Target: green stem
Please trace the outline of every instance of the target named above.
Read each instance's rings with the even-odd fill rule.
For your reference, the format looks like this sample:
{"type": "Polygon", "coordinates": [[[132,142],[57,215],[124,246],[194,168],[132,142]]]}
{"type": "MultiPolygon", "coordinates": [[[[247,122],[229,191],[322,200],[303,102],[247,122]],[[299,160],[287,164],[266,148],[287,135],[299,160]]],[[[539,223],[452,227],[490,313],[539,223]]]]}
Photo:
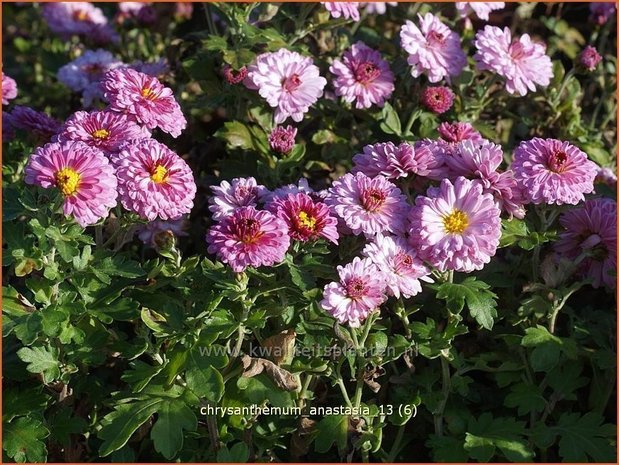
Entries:
{"type": "Polygon", "coordinates": [[[436,413],[434,417],[435,435],[442,436],[443,434],[443,418],[445,409],[451,388],[451,380],[448,361],[442,354],[440,358],[441,363],[442,383],[442,398],[440,402],[436,413]]]}
{"type": "Polygon", "coordinates": [[[403,437],[404,437],[405,427],[404,425],[401,425],[398,430],[397,434],[391,449],[387,459],[385,463],[394,463],[398,453],[400,452],[401,444],[403,437]]]}
{"type": "Polygon", "coordinates": [[[298,405],[300,409],[303,409],[305,406],[306,397],[309,386],[313,378],[313,374],[307,374],[307,375],[304,381],[301,392],[299,394],[299,400],[298,405]]]}
{"type": "Polygon", "coordinates": [[[336,381],[338,385],[340,388],[342,395],[344,398],[345,402],[348,407],[352,407],[352,403],[349,396],[342,378],[340,375],[336,381]]]}

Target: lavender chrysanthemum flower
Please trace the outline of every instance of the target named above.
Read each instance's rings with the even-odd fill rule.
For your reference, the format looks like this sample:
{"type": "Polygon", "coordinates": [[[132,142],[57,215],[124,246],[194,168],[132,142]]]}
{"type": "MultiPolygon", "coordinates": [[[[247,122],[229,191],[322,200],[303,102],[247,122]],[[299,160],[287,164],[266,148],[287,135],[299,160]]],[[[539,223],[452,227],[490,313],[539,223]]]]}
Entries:
{"type": "Polygon", "coordinates": [[[148,75],[153,77],[160,78],[164,77],[170,70],[170,66],[165,58],[161,58],[157,60],[150,62],[144,62],[140,60],[133,61],[128,67],[134,70],[148,75]]]}
{"type": "Polygon", "coordinates": [[[344,266],[338,266],[339,281],[330,283],[325,286],[321,303],[322,308],[332,315],[341,324],[348,323],[350,327],[359,327],[371,312],[375,310],[386,301],[387,297],[385,293],[385,282],[381,272],[368,258],[362,259],[355,257],[352,262],[344,266]]]}
{"type": "Polygon", "coordinates": [[[363,8],[364,8],[365,12],[369,14],[377,14],[381,15],[386,13],[387,9],[387,6],[397,6],[397,2],[362,2],[358,5],[363,8]]]}
{"type": "Polygon", "coordinates": [[[268,205],[268,209],[287,224],[288,228],[288,232],[291,238],[298,241],[312,241],[316,240],[320,237],[324,238],[336,244],[338,243],[337,219],[331,215],[331,211],[327,205],[321,202],[315,202],[309,195],[302,193],[289,194],[285,197],[276,199],[268,205]]]}
{"type": "Polygon", "coordinates": [[[150,2],[118,2],[118,12],[115,18],[116,22],[121,24],[128,20],[132,20],[142,25],[149,25],[154,23],[157,19],[157,15],[150,2]]]}
{"type": "Polygon", "coordinates": [[[381,232],[399,233],[403,230],[405,217],[408,206],[406,202],[406,198],[397,187],[390,182],[383,176],[378,175],[372,179],[359,171],[354,175],[350,173],[344,175],[334,182],[325,201],[345,223],[356,236],[362,233],[369,235],[374,235],[381,232]]]}
{"type": "Polygon", "coordinates": [[[283,154],[289,153],[293,148],[295,144],[295,139],[297,132],[297,128],[289,125],[285,127],[281,126],[275,128],[270,134],[268,139],[270,148],[276,152],[283,154]]]}
{"type": "Polygon", "coordinates": [[[616,4],[613,2],[591,2],[589,6],[590,10],[590,20],[596,24],[601,26],[606,23],[609,19],[615,15],[616,8],[616,4]]]}
{"type": "Polygon", "coordinates": [[[551,59],[546,54],[546,48],[544,44],[534,43],[528,34],[524,34],[519,38],[512,40],[511,32],[506,26],[503,30],[493,26],[486,26],[483,30],[477,32],[475,42],[476,52],[474,56],[479,70],[487,70],[498,74],[506,80],[506,90],[511,94],[526,95],[528,91],[535,92],[536,86],[547,87],[553,75],[551,59]]]}
{"type": "Polygon", "coordinates": [[[92,112],[78,111],[67,120],[58,135],[58,141],[71,140],[79,140],[99,149],[109,156],[118,152],[123,145],[128,142],[133,143],[151,137],[150,131],[134,122],[125,115],[119,113],[107,111],[98,111],[92,112]]]}
{"type": "Polygon", "coordinates": [[[247,76],[248,72],[247,67],[243,66],[237,70],[233,69],[230,65],[226,64],[223,68],[223,74],[225,79],[228,84],[232,85],[236,85],[244,81],[247,76]]]}
{"type": "Polygon", "coordinates": [[[469,16],[474,12],[478,18],[485,21],[489,21],[489,14],[493,11],[502,9],[506,6],[504,2],[456,2],[455,5],[459,15],[461,18],[465,18],[469,16]]]}
{"type": "Polygon", "coordinates": [[[236,209],[209,230],[206,239],[209,245],[208,252],[216,255],[223,262],[231,266],[232,270],[236,272],[243,272],[247,266],[257,267],[270,266],[283,261],[290,244],[288,229],[284,221],[267,211],[259,211],[251,206],[236,209]]]}
{"type": "Polygon", "coordinates": [[[9,112],[2,112],[2,142],[8,142],[15,138],[15,133],[14,129],[11,124],[11,120],[9,112]]]}
{"type": "Polygon", "coordinates": [[[352,19],[355,21],[359,21],[360,17],[358,9],[360,4],[359,2],[321,2],[325,9],[330,12],[331,17],[336,18],[336,19],[342,17],[346,19],[352,19]]]}
{"type": "Polygon", "coordinates": [[[355,106],[359,109],[368,108],[374,105],[382,107],[385,101],[389,99],[395,88],[394,83],[394,76],[390,69],[389,64],[383,59],[378,51],[372,49],[360,41],[352,45],[350,49],[345,51],[341,59],[335,59],[329,69],[336,77],[333,83],[336,95],[343,97],[344,101],[351,103],[356,102],[355,106]]]}
{"type": "Polygon", "coordinates": [[[598,167],[596,177],[594,181],[597,184],[604,184],[612,188],[616,188],[617,178],[616,171],[607,167],[598,167]]]}
{"type": "Polygon", "coordinates": [[[254,207],[268,194],[268,190],[262,185],[257,184],[256,178],[251,177],[246,178],[234,178],[231,183],[225,180],[218,186],[210,186],[214,194],[209,200],[210,205],[209,210],[213,213],[212,217],[216,222],[228,216],[235,210],[241,207],[250,206],[254,207]]]}
{"type": "Polygon", "coordinates": [[[434,282],[428,277],[429,271],[418,257],[415,250],[404,237],[390,236],[379,234],[363,249],[362,254],[370,259],[382,273],[387,285],[386,292],[390,296],[409,298],[421,292],[420,278],[427,282],[434,282]]]}
{"type": "Polygon", "coordinates": [[[490,194],[483,194],[481,184],[458,176],[453,185],[450,180],[444,179],[438,188],[428,189],[427,197],[421,196],[417,197],[415,207],[411,208],[410,217],[411,228],[410,238],[422,258],[441,271],[452,270],[466,272],[482,269],[495,254],[501,234],[500,210],[496,207],[494,199],[490,194]]]}
{"type": "Polygon", "coordinates": [[[17,97],[17,85],[14,79],[6,75],[2,71],[2,105],[8,105],[9,101],[17,97]]]}
{"type": "Polygon", "coordinates": [[[443,86],[438,86],[434,87],[426,87],[421,94],[420,101],[424,107],[434,113],[439,114],[445,113],[452,107],[455,95],[449,87],[443,86]]]}
{"type": "Polygon", "coordinates": [[[411,73],[413,77],[419,77],[422,73],[426,73],[430,82],[435,83],[443,79],[458,76],[466,65],[466,57],[461,48],[459,35],[451,30],[430,12],[423,16],[419,15],[420,28],[409,20],[402,26],[400,34],[402,46],[409,55],[408,62],[411,67],[411,73]]]}
{"type": "Polygon", "coordinates": [[[261,198],[265,203],[265,207],[269,209],[269,203],[279,199],[283,199],[289,194],[305,193],[315,200],[323,200],[309,185],[306,178],[300,178],[297,184],[291,184],[280,187],[271,192],[265,191],[261,198]]]}
{"type": "Polygon", "coordinates": [[[574,205],[585,199],[583,195],[593,192],[593,182],[597,173],[597,165],[588,159],[585,153],[570,143],[553,139],[534,138],[523,142],[515,149],[512,169],[526,201],[535,204],[569,204],[574,205]]]}
{"type": "Polygon", "coordinates": [[[585,47],[578,57],[578,64],[584,69],[590,72],[594,71],[599,63],[602,61],[602,57],[597,51],[595,47],[589,46],[585,47]]]}
{"type": "Polygon", "coordinates": [[[73,35],[79,35],[87,37],[91,39],[97,43],[104,44],[118,40],[118,36],[110,25],[102,10],[87,2],[59,2],[57,3],[45,3],[42,7],[42,14],[48,25],[51,30],[63,38],[68,38],[73,35]]]}
{"type": "Polygon", "coordinates": [[[63,213],[67,216],[73,216],[77,222],[84,227],[97,222],[108,215],[110,209],[116,206],[117,190],[117,180],[112,166],[102,152],[79,141],[70,141],[59,143],[49,143],[39,148],[30,156],[25,171],[25,182],[46,188],[55,187],[64,195],[63,213]]]}
{"type": "Polygon", "coordinates": [[[169,221],[157,220],[151,221],[138,229],[138,238],[146,245],[158,249],[164,248],[174,238],[189,235],[185,232],[186,222],[185,218],[181,218],[176,220],[167,220],[169,221]]]}
{"type": "Polygon", "coordinates": [[[320,76],[318,67],[314,65],[312,59],[282,48],[276,52],[260,54],[248,68],[248,75],[244,82],[247,87],[258,91],[271,107],[275,108],[275,124],[281,124],[289,117],[298,122],[302,121],[304,115],[309,109],[323,94],[323,90],[327,82],[325,78],[320,76]]]}
{"type": "Polygon", "coordinates": [[[153,139],[146,139],[136,143],[127,144],[114,159],[114,164],[117,170],[118,190],[121,202],[124,208],[137,214],[141,217],[151,221],[156,219],[169,220],[177,219],[191,211],[196,191],[196,187],[191,169],[183,159],[164,145],[153,139]]]}
{"type": "Polygon", "coordinates": [[[33,133],[39,138],[48,140],[53,136],[57,134],[61,127],[61,123],[43,112],[39,112],[29,107],[21,106],[15,106],[10,114],[10,123],[13,128],[27,131],[33,133]]]}
{"type": "Polygon", "coordinates": [[[567,230],[560,235],[559,241],[555,243],[555,250],[562,256],[573,261],[581,260],[578,265],[581,274],[592,279],[592,286],[596,288],[604,285],[612,289],[616,288],[617,250],[617,206],[614,200],[606,198],[586,200],[583,206],[569,211],[563,214],[560,219],[560,224],[567,230]]]}
{"type": "Polygon", "coordinates": [[[107,72],[103,78],[101,85],[104,92],[104,97],[109,101],[111,110],[134,116],[138,122],[144,125],[149,129],[159,128],[177,138],[185,128],[187,123],[179,105],[175,99],[171,89],[162,85],[160,81],[156,78],[129,68],[121,68],[107,72]]]}
{"type": "Polygon", "coordinates": [[[479,142],[483,140],[481,135],[470,123],[464,122],[451,122],[453,123],[443,122],[438,126],[437,130],[442,140],[448,143],[455,143],[466,140],[471,140],[475,142],[479,142]]]}
{"type": "Polygon", "coordinates": [[[421,145],[413,145],[406,143],[402,143],[397,146],[391,142],[366,145],[363,149],[363,153],[356,154],[353,158],[354,167],[352,173],[361,172],[370,177],[381,175],[391,180],[406,177],[413,174],[424,177],[428,175],[435,166],[435,158],[427,146],[421,145]]]}

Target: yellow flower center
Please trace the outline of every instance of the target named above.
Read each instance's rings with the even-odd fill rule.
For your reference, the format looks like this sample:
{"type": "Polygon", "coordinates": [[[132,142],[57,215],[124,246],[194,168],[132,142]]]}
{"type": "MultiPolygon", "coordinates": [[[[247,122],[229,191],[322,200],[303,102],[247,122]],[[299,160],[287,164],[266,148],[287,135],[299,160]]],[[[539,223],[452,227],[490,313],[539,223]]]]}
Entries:
{"type": "Polygon", "coordinates": [[[89,19],[89,17],[88,13],[82,10],[77,10],[73,12],[73,19],[77,21],[85,21],[89,19]]]}
{"type": "Polygon", "coordinates": [[[75,193],[79,185],[81,177],[80,174],[71,168],[64,168],[55,173],[56,185],[65,196],[69,196],[75,193]]]}
{"type": "Polygon", "coordinates": [[[151,174],[151,180],[156,183],[159,184],[166,182],[168,177],[168,171],[165,167],[161,165],[157,165],[151,174]]]}
{"type": "Polygon", "coordinates": [[[105,129],[98,129],[93,132],[92,135],[93,138],[102,140],[107,138],[108,137],[110,133],[105,129]]]}
{"type": "Polygon", "coordinates": [[[314,230],[317,222],[316,218],[313,216],[308,215],[305,211],[301,211],[298,215],[299,223],[302,227],[312,230],[314,230]]]}
{"type": "Polygon", "coordinates": [[[155,97],[156,96],[154,92],[151,88],[146,87],[141,89],[141,95],[145,98],[150,99],[148,100],[153,100],[155,97]]]}
{"type": "Polygon", "coordinates": [[[443,222],[444,228],[447,233],[460,234],[464,232],[469,224],[469,220],[467,215],[463,212],[454,208],[454,211],[448,215],[443,218],[443,222]]]}

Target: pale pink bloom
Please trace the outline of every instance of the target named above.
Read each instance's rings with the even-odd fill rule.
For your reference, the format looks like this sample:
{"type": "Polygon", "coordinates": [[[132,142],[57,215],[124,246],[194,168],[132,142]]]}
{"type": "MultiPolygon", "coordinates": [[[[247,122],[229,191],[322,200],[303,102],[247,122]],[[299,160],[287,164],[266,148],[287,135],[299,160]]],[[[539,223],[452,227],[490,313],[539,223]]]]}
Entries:
{"type": "Polygon", "coordinates": [[[347,323],[351,327],[359,327],[369,314],[385,302],[387,298],[385,291],[386,284],[383,276],[379,269],[368,258],[362,259],[355,257],[352,262],[344,266],[338,266],[339,281],[332,282],[325,286],[321,303],[322,308],[332,315],[341,324],[347,323]]]}
{"type": "Polygon", "coordinates": [[[465,18],[469,16],[474,12],[478,18],[485,21],[489,21],[489,14],[493,11],[502,9],[506,6],[504,2],[456,2],[455,5],[459,15],[461,18],[465,18]]]}
{"type": "Polygon", "coordinates": [[[510,31],[506,26],[503,30],[493,26],[487,26],[481,31],[477,32],[475,42],[476,52],[474,56],[479,70],[489,70],[506,79],[506,90],[511,94],[526,95],[529,91],[534,92],[537,86],[544,87],[548,86],[553,75],[552,65],[550,57],[546,55],[546,45],[533,42],[528,34],[524,34],[520,37],[513,40],[510,31]]]}
{"type": "Polygon", "coordinates": [[[8,105],[9,101],[17,97],[17,86],[15,80],[8,76],[2,73],[2,105],[8,105]]]}
{"type": "Polygon", "coordinates": [[[356,154],[353,158],[354,167],[352,173],[361,172],[370,177],[381,175],[389,179],[396,179],[406,177],[413,175],[423,176],[427,176],[436,166],[435,158],[429,148],[424,145],[412,145],[404,142],[396,146],[396,145],[390,142],[367,145],[363,148],[363,153],[356,154]]]}
{"type": "Polygon", "coordinates": [[[321,2],[325,9],[330,12],[331,16],[336,19],[342,17],[346,19],[352,19],[355,21],[359,21],[360,18],[358,9],[360,4],[359,2],[321,2]]]}
{"type": "Polygon", "coordinates": [[[268,190],[264,186],[257,183],[256,179],[252,177],[246,178],[235,178],[230,182],[223,180],[219,186],[210,186],[214,194],[209,200],[210,205],[209,209],[213,214],[212,218],[217,222],[228,216],[235,210],[241,207],[248,206],[254,207],[268,194],[268,190]]]}
{"type": "Polygon", "coordinates": [[[397,6],[398,2],[362,2],[358,4],[364,8],[365,12],[369,14],[377,14],[381,15],[386,13],[388,5],[393,7],[397,6]]]}
{"type": "Polygon", "coordinates": [[[429,82],[435,83],[444,78],[448,80],[452,77],[458,76],[466,65],[466,57],[461,47],[459,35],[451,30],[430,12],[423,16],[419,15],[419,27],[409,20],[402,26],[400,34],[402,46],[409,55],[408,62],[411,67],[411,73],[413,77],[418,77],[423,73],[427,74],[429,82]]]}

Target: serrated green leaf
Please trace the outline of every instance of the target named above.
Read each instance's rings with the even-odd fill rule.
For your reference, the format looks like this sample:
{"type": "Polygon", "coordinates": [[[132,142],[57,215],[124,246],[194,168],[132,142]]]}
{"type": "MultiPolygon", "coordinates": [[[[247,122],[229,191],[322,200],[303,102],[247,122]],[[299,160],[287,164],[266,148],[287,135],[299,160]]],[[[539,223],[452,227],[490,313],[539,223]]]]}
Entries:
{"type": "Polygon", "coordinates": [[[193,411],[181,399],[173,399],[165,401],[161,404],[157,412],[157,419],[151,431],[151,438],[154,443],[155,450],[160,453],[167,459],[172,459],[181,449],[183,445],[184,431],[195,431],[197,427],[197,419],[193,411]]]}
{"type": "Polygon", "coordinates": [[[43,380],[45,383],[49,383],[57,379],[60,375],[60,363],[58,359],[59,352],[57,348],[53,347],[49,348],[38,346],[40,347],[24,347],[17,351],[18,358],[27,363],[27,371],[43,375],[43,380]]]}
{"type": "Polygon", "coordinates": [[[348,435],[348,427],[349,417],[344,415],[329,415],[320,420],[316,426],[317,435],[314,441],[314,447],[317,453],[327,453],[333,446],[335,444],[339,451],[344,451],[346,447],[348,435]]]}
{"type": "Polygon", "coordinates": [[[46,462],[47,456],[47,449],[45,444],[42,440],[50,434],[48,429],[38,420],[27,417],[21,417],[3,426],[3,448],[6,452],[8,456],[17,462],[46,462]]]}

